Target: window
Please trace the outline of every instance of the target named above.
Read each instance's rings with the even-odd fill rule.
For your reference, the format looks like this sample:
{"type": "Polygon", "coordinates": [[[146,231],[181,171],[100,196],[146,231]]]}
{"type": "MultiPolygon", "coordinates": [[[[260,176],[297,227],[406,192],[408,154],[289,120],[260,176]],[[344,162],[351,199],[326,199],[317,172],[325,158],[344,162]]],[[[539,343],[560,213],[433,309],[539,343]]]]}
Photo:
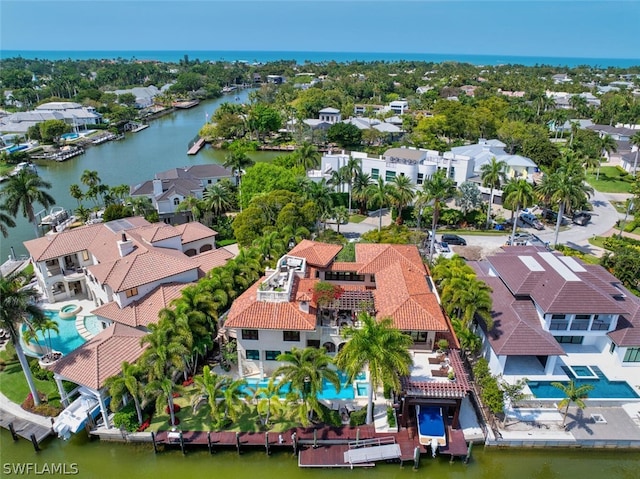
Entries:
{"type": "Polygon", "coordinates": [[[449,172],[449,178],[451,179],[455,179],[455,167],[450,167],[449,172]]]}
{"type": "Polygon", "coordinates": [[[178,206],[180,202],[180,199],[178,198],[174,198],[173,201],[174,206],[178,206]]]}
{"type": "Polygon", "coordinates": [[[407,333],[412,339],[414,343],[425,343],[427,340],[427,332],[425,331],[411,331],[407,333]]]}
{"type": "Polygon", "coordinates": [[[266,352],[265,350],[265,359],[269,361],[275,361],[278,356],[280,355],[280,351],[271,351],[267,350],[266,352]]]}
{"type": "Polygon", "coordinates": [[[626,352],[624,357],[623,362],[640,362],[640,348],[628,348],[626,352]]]}
{"type": "Polygon", "coordinates": [[[83,261],[88,261],[89,259],[89,254],[87,250],[83,250],[82,253],[82,257],[83,261]]]}
{"type": "Polygon", "coordinates": [[[260,358],[259,350],[246,350],[246,359],[249,360],[259,360],[260,358]]]}
{"type": "Polygon", "coordinates": [[[354,272],[342,272],[326,271],[325,274],[325,280],[330,281],[330,280],[335,281],[365,281],[365,275],[359,275],[354,272]]]}
{"type": "Polygon", "coordinates": [[[129,298],[138,295],[138,289],[136,288],[132,288],[128,290],[127,289],[125,293],[127,298],[129,298]]]}
{"type": "Polygon", "coordinates": [[[298,331],[283,331],[283,340],[286,341],[294,341],[299,342],[300,340],[300,332],[298,331]]]}
{"type": "Polygon", "coordinates": [[[549,330],[567,330],[568,328],[568,320],[563,319],[561,320],[556,320],[552,319],[549,328],[549,330]]]}
{"type": "Polygon", "coordinates": [[[379,169],[372,168],[371,173],[371,177],[373,180],[377,180],[379,177],[379,169]]]}
{"type": "Polygon", "coordinates": [[[393,180],[396,176],[396,172],[387,170],[385,173],[385,182],[389,182],[393,180]]]}
{"type": "Polygon", "coordinates": [[[609,330],[611,325],[612,319],[612,315],[595,315],[591,329],[592,331],[599,330],[609,330]]]}
{"type": "Polygon", "coordinates": [[[583,340],[583,336],[555,336],[555,338],[558,343],[565,344],[582,344],[583,340]]]}
{"type": "Polygon", "coordinates": [[[419,185],[423,184],[424,180],[424,174],[422,173],[418,173],[417,175],[417,179],[416,183],[419,185]]]}
{"type": "Polygon", "coordinates": [[[242,339],[245,340],[258,340],[259,338],[259,334],[257,329],[243,329],[242,332],[242,339]]]}
{"type": "Polygon", "coordinates": [[[571,324],[570,329],[573,330],[588,330],[591,317],[590,315],[576,315],[574,319],[571,324]]]}

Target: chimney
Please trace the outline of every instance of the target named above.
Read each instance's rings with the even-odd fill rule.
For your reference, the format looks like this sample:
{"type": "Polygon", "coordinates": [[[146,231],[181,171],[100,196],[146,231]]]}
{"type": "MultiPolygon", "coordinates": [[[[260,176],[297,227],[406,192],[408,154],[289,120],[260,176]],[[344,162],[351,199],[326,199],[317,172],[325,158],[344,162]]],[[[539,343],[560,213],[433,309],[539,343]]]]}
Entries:
{"type": "Polygon", "coordinates": [[[162,180],[158,179],[154,179],[153,182],[153,193],[154,197],[156,197],[162,195],[163,191],[162,186],[162,180]]]}
{"type": "Polygon", "coordinates": [[[133,242],[129,239],[127,239],[126,234],[123,232],[121,236],[121,240],[117,242],[119,252],[121,257],[124,257],[133,251],[134,247],[133,242]]]}

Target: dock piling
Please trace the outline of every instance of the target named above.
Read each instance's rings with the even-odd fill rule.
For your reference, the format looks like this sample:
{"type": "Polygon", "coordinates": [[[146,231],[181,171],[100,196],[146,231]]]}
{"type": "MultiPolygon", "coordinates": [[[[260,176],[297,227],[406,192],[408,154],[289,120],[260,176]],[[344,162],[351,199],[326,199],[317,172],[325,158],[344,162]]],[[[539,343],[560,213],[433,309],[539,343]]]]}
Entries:
{"type": "Polygon", "coordinates": [[[209,454],[213,454],[211,438],[211,434],[209,430],[207,433],[207,442],[208,446],[209,454]]]}
{"type": "Polygon", "coordinates": [[[414,450],[414,464],[413,469],[416,470],[418,469],[420,460],[420,447],[418,446],[416,446],[414,450]]]}
{"type": "Polygon", "coordinates": [[[157,447],[155,434],[152,430],[151,435],[154,452],[156,455],[157,453],[157,447]]]}
{"type": "Polygon", "coordinates": [[[241,453],[240,448],[240,433],[238,432],[236,432],[236,446],[238,454],[240,454],[241,453]]]}
{"type": "Polygon", "coordinates": [[[40,452],[40,448],[37,440],[35,434],[31,433],[30,438],[36,452],[40,452]]]}
{"type": "Polygon", "coordinates": [[[467,454],[464,460],[465,464],[469,464],[468,463],[470,459],[473,446],[473,442],[469,442],[467,453],[467,454]]]}
{"type": "Polygon", "coordinates": [[[15,431],[14,427],[12,422],[8,424],[8,427],[14,441],[18,441],[19,438],[15,431]]]}
{"type": "Polygon", "coordinates": [[[181,446],[182,453],[183,455],[185,454],[184,441],[183,434],[181,430],[179,433],[180,446],[181,446]]]}
{"type": "Polygon", "coordinates": [[[267,432],[265,432],[265,444],[266,454],[268,455],[270,454],[269,445],[269,433],[267,432]]]}

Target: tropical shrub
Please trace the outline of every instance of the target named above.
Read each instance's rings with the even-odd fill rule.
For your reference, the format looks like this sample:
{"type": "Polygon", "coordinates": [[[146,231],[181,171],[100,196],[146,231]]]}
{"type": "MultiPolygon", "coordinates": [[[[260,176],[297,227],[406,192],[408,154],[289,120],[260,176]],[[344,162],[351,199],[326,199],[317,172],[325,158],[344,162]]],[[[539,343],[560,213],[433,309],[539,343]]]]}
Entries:
{"type": "Polygon", "coordinates": [[[395,410],[391,407],[387,407],[387,420],[389,427],[394,428],[395,428],[397,424],[396,421],[395,410]]]}
{"type": "Polygon", "coordinates": [[[113,419],[114,426],[118,428],[123,429],[129,432],[135,432],[139,427],[135,405],[132,401],[126,405],[122,407],[119,411],[114,414],[113,419]]]}
{"type": "Polygon", "coordinates": [[[359,410],[350,413],[350,426],[357,426],[364,425],[366,422],[367,409],[366,407],[359,410]]]}

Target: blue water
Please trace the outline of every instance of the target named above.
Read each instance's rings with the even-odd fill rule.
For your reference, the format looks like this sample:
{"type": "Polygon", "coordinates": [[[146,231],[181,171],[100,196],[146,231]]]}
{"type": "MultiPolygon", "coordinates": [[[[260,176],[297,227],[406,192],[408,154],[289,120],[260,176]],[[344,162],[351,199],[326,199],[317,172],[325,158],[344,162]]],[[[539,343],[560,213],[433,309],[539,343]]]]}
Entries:
{"type": "Polygon", "coordinates": [[[7,148],[6,151],[8,151],[10,153],[26,149],[28,147],[25,145],[14,145],[12,146],[7,148]]]}
{"type": "Polygon", "coordinates": [[[84,325],[87,330],[94,336],[98,334],[104,330],[103,325],[101,321],[94,315],[86,316],[84,320],[84,325]]]}
{"type": "Polygon", "coordinates": [[[606,67],[628,67],[640,64],[640,59],[569,57],[482,55],[414,53],[364,52],[315,52],[293,51],[206,51],[191,50],[125,51],[87,51],[81,50],[53,51],[1,50],[0,58],[9,58],[16,57],[58,60],[119,59],[155,60],[165,62],[178,62],[188,55],[189,60],[218,61],[264,62],[288,60],[302,64],[306,62],[317,63],[332,61],[341,62],[408,61],[442,62],[453,61],[481,65],[517,64],[529,66],[538,65],[548,65],[573,67],[583,65],[606,67]]]}
{"type": "MultiPolygon", "coordinates": [[[[52,349],[63,353],[65,356],[85,343],[85,340],[79,335],[75,325],[75,318],[66,320],[62,319],[58,316],[58,311],[54,310],[45,310],[44,314],[58,324],[59,331],[57,335],[53,330],[50,334],[50,342],[49,344],[49,335],[47,332],[43,337],[43,333],[39,332],[37,334],[38,339],[35,342],[45,348],[50,344],[51,346],[52,349]]],[[[26,325],[23,324],[22,331],[26,331],[26,325]]]]}
{"type": "Polygon", "coordinates": [[[419,434],[425,436],[433,436],[437,437],[445,435],[443,418],[440,408],[434,407],[426,407],[420,406],[418,417],[419,434]]]}
{"type": "MultiPolygon", "coordinates": [[[[354,399],[354,391],[351,383],[345,384],[347,379],[346,374],[341,371],[338,371],[340,382],[342,386],[340,391],[338,392],[330,382],[323,380],[323,387],[322,391],[318,396],[319,399],[331,400],[344,399],[354,399]]],[[[242,388],[242,392],[251,396],[256,388],[266,388],[268,384],[268,380],[259,381],[254,379],[248,379],[246,387],[242,388]]],[[[362,396],[367,396],[368,386],[358,384],[358,394],[362,396]]],[[[282,386],[280,393],[280,397],[285,397],[290,390],[289,383],[282,386]]]]}
{"type": "Polygon", "coordinates": [[[588,377],[593,376],[592,371],[593,370],[586,366],[572,366],[571,368],[577,377],[588,377]]]}
{"type": "Polygon", "coordinates": [[[79,137],[79,134],[75,133],[66,133],[62,135],[61,134],[61,139],[67,140],[68,139],[75,139],[79,137]]]}
{"type": "MultiPolygon", "coordinates": [[[[595,387],[588,393],[588,399],[636,399],[640,397],[628,383],[624,381],[610,381],[597,366],[591,366],[591,368],[597,375],[599,379],[586,379],[574,378],[575,385],[590,384],[595,387]]],[[[549,399],[562,399],[563,395],[559,389],[551,385],[552,381],[529,381],[528,385],[532,393],[536,398],[549,399]]],[[[566,372],[572,377],[568,368],[566,372]]],[[[564,385],[568,382],[562,382],[564,385]]]]}

